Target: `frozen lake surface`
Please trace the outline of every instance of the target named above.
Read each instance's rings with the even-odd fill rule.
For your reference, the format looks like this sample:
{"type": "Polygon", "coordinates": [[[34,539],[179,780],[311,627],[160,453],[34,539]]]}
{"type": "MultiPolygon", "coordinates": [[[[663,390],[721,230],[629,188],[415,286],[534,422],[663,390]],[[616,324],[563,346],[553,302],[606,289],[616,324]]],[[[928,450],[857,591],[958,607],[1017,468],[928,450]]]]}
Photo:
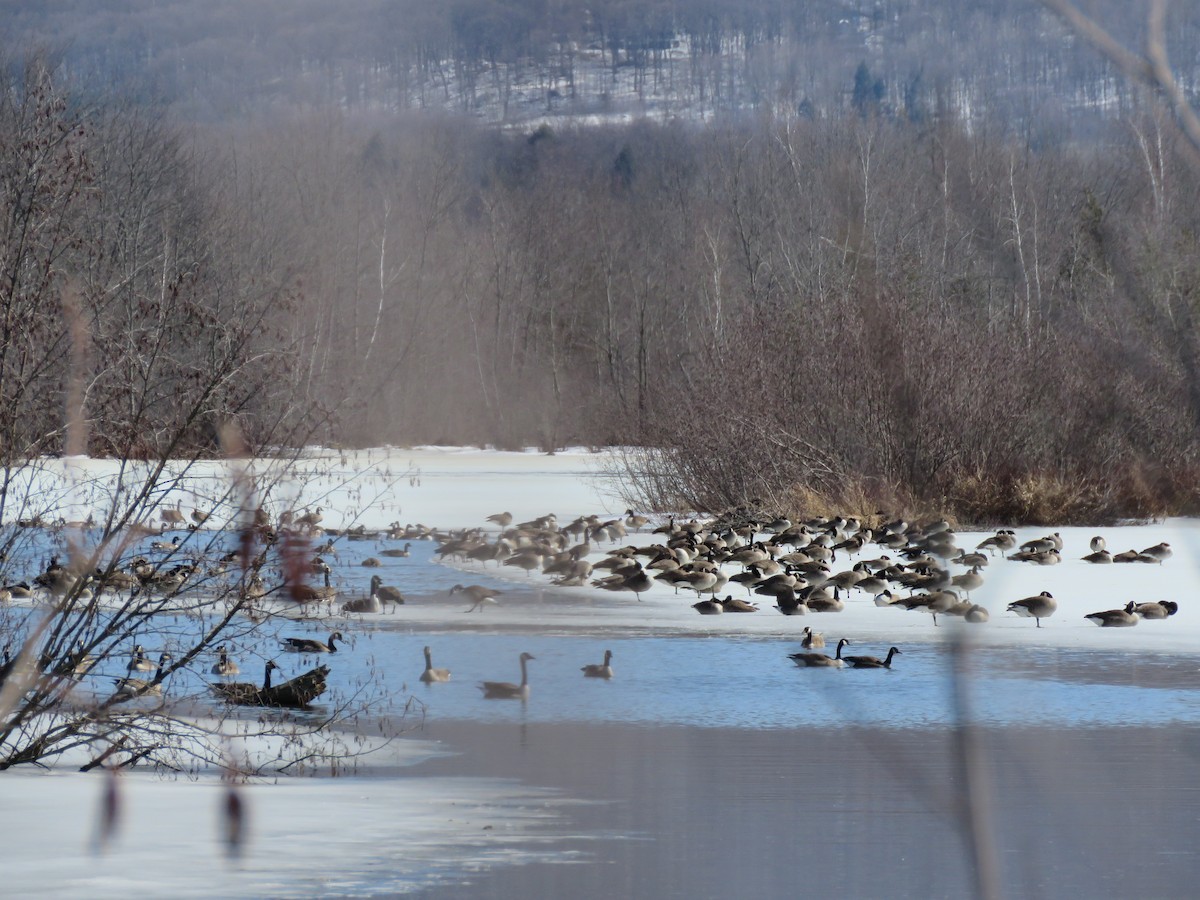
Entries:
{"type": "MultiPolygon", "coordinates": [[[[1200,530],[1191,519],[1101,530],[1115,551],[1169,541],[1176,552],[1165,564],[1092,566],[1081,561],[1094,529],[1018,529],[1021,540],[1058,530],[1064,539],[1064,563],[1046,568],[994,558],[972,598],[992,613],[985,625],[934,624],[928,614],[877,608],[869,597],[852,593],[843,613],[782,617],[761,597],[759,613],[702,617],[690,608],[696,596],[659,586],[642,595],[552,586],[513,567],[438,561],[433,541],[412,541],[408,558],[383,557],[375,570],[360,561],[402,541],[338,541],[333,576],[343,599],[364,594],[372,573],[404,591],[408,601],[393,614],[280,616],[258,637],[233,640],[246,680],[270,657],[292,675],[317,661],[278,652],[277,636],[346,634],[344,649],[329,658],[333,696],[368,687],[378,695],[370,718],[396,719],[413,696],[424,706],[424,729],[414,735],[438,751],[387,771],[396,809],[364,808],[351,800],[364,778],[348,779],[345,809],[331,786],[319,814],[355,835],[336,846],[305,845],[304,854],[329,877],[292,866],[264,881],[250,862],[222,874],[215,896],[364,895],[426,890],[466,896],[768,896],[815,891],[955,897],[973,890],[958,804],[963,786],[956,768],[951,641],[966,639],[968,714],[983,736],[1003,896],[1057,896],[1080,887],[1090,896],[1188,896],[1197,832],[1192,785],[1199,760],[1200,615],[1192,605],[1200,560],[1200,530]],[[481,844],[479,826],[448,828],[425,850],[375,843],[413,811],[420,829],[456,777],[485,810],[493,827],[481,844]],[[846,652],[884,656],[892,644],[903,650],[891,671],[800,669],[789,660],[806,625],[825,633],[830,655],[839,636],[852,640],[846,652]],[[1125,629],[1098,629],[1082,617],[1091,612],[1159,598],[1179,601],[1179,615],[1125,629]],[[531,652],[529,702],[484,701],[479,680],[518,681],[518,654],[531,652]],[[1004,611],[1009,602],[1044,590],[1054,593],[1060,608],[1042,627],[1004,611]],[[499,603],[472,614],[450,588],[459,582],[500,588],[499,603]],[[452,681],[428,686],[419,682],[425,644],[452,681]],[[606,648],[614,653],[612,681],[582,678],[580,666],[601,661],[606,648]],[[1089,866],[1078,860],[1111,841],[1122,862],[1089,866]],[[439,789],[406,795],[425,780],[439,789]],[[503,834],[503,853],[487,845],[503,834]]],[[[422,450],[313,455],[309,477],[289,495],[298,506],[323,506],[330,527],[415,522],[446,529],[485,526],[487,515],[508,509],[517,521],[555,512],[561,524],[581,514],[619,517],[625,508],[606,457],[580,452],[552,456],[426,448],[422,450]]],[[[178,672],[167,694],[208,703],[207,674],[178,672]]],[[[219,466],[179,485],[185,504],[215,495],[219,466]]],[[[252,852],[267,860],[291,843],[287,832],[262,825],[252,852]]],[[[139,882],[119,865],[107,867],[103,884],[117,893],[139,882]]],[[[213,862],[184,852],[172,868],[183,873],[213,862]]],[[[36,884],[39,851],[26,846],[26,887],[36,884]]],[[[959,546],[973,548],[987,533],[959,534],[959,546]]],[[[650,534],[630,535],[621,542],[651,542],[650,534]]],[[[283,795],[293,787],[261,786],[283,795]]]]}

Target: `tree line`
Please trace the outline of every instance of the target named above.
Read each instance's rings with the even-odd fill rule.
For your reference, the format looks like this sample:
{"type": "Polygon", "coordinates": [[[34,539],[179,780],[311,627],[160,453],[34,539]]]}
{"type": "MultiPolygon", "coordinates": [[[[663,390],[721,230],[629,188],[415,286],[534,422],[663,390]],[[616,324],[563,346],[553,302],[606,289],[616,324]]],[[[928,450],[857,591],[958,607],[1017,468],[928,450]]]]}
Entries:
{"type": "MultiPolygon", "coordinates": [[[[69,1],[52,5],[10,4],[5,14],[8,38],[21,47],[44,43],[61,48],[69,71],[95,85],[119,85],[140,97],[166,99],[191,120],[228,121],[255,112],[333,105],[345,110],[445,109],[500,121],[528,121],[531,117],[645,111],[661,116],[697,116],[750,111],[780,115],[836,116],[849,112],[856,97],[858,66],[866,64],[879,107],[905,117],[929,116],[950,107],[960,115],[1007,122],[1032,142],[1062,140],[1068,132],[1089,134],[1108,115],[1128,113],[1137,101],[1121,75],[1072,35],[1038,0],[872,0],[868,2],[747,0],[469,0],[432,4],[419,0],[352,0],[334,7],[316,2],[197,2],[103,5],[69,1]]],[[[1167,38],[1185,89],[1194,93],[1200,72],[1190,60],[1200,22],[1193,4],[1172,4],[1167,38]]],[[[1144,38],[1141,4],[1102,3],[1112,27],[1137,47],[1144,38]]]]}
{"type": "Polygon", "coordinates": [[[793,488],[887,505],[934,504],[972,518],[1053,516],[1069,494],[1082,517],[1191,508],[1200,398],[1196,325],[1196,173],[1179,154],[1172,129],[1149,114],[1113,124],[1101,143],[1039,147],[952,119],[918,122],[868,114],[832,120],[757,120],[500,132],[453,116],[398,116],[384,123],[335,112],[185,130],[161,110],[115,100],[87,107],[37,65],[5,84],[0,302],[7,331],[0,362],[7,458],[67,451],[66,399],[76,397],[90,453],[155,457],[170,448],[216,452],[221,422],[234,420],[253,446],[310,438],[350,444],[435,442],[542,446],[630,444],[664,449],[672,468],[659,500],[711,507],[769,496],[784,504],[793,488]]]}

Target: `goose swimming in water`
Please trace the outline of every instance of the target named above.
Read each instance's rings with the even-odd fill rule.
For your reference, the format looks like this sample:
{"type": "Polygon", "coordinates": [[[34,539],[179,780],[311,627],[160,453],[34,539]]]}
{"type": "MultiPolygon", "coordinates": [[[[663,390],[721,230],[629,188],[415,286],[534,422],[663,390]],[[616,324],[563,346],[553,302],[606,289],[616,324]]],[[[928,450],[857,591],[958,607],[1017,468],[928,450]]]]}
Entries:
{"type": "Polygon", "coordinates": [[[304,653],[335,653],[339,651],[335,641],[345,641],[341,631],[335,631],[330,636],[327,643],[311,638],[289,637],[281,638],[282,649],[289,652],[304,653]]]}
{"type": "Polygon", "coordinates": [[[825,654],[810,652],[804,652],[789,654],[789,658],[793,660],[797,666],[806,667],[840,667],[844,665],[842,654],[845,645],[850,643],[849,639],[843,638],[838,641],[836,656],[831,658],[825,654]]]}
{"type": "Polygon", "coordinates": [[[162,686],[161,682],[165,667],[173,658],[171,654],[164,652],[160,656],[154,678],[150,680],[131,678],[113,678],[117,687],[114,702],[123,702],[142,696],[162,696],[162,686]]]}
{"type": "Polygon", "coordinates": [[[524,652],[519,656],[522,678],[520,685],[506,682],[500,682],[482,681],[479,686],[483,693],[484,699],[512,699],[527,700],[529,696],[529,687],[527,675],[527,661],[535,659],[531,654],[524,652]]]}
{"type": "Polygon", "coordinates": [[[801,642],[803,648],[808,649],[818,649],[826,647],[823,633],[814,632],[811,627],[806,626],[803,631],[803,636],[801,642]]]}
{"type": "Polygon", "coordinates": [[[611,666],[611,662],[613,655],[611,650],[606,650],[603,664],[591,664],[580,667],[585,677],[611,679],[613,676],[613,670],[611,666]]]}
{"type": "Polygon", "coordinates": [[[872,656],[847,656],[842,659],[853,668],[886,668],[890,670],[894,655],[902,653],[899,649],[893,646],[889,650],[886,659],[882,660],[872,656]]]}
{"type": "Polygon", "coordinates": [[[425,661],[425,668],[420,677],[420,680],[425,683],[441,683],[449,681],[451,676],[451,670],[443,668],[434,668],[432,664],[430,647],[427,644],[423,649],[425,661]]]}
{"type": "Polygon", "coordinates": [[[219,651],[219,660],[211,669],[211,673],[223,677],[228,677],[240,674],[240,666],[234,661],[229,659],[226,646],[222,646],[219,651]]]}

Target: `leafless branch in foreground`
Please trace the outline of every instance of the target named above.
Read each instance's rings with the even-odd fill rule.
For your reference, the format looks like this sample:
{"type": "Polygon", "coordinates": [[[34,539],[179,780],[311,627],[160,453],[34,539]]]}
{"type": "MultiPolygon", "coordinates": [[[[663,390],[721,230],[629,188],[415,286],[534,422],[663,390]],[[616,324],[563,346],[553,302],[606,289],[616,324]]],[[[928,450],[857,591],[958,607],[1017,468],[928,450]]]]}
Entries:
{"type": "Polygon", "coordinates": [[[1083,12],[1070,0],[1043,0],[1044,4],[1062,18],[1075,33],[1089,42],[1133,81],[1149,88],[1162,98],[1172,112],[1189,144],[1193,162],[1200,164],[1200,118],[1190,104],[1172,71],[1166,47],[1166,28],[1167,0],[1149,0],[1147,12],[1147,33],[1144,54],[1139,55],[1125,47],[1097,21],[1083,12]]]}

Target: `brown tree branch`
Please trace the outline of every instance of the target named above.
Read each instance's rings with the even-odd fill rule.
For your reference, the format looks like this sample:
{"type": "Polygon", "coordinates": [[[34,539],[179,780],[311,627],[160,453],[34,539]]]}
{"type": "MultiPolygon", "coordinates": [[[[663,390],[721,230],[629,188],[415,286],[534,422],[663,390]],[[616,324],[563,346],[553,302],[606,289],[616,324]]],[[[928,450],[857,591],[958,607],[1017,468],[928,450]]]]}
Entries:
{"type": "Polygon", "coordinates": [[[1166,18],[1167,0],[1151,0],[1147,15],[1147,33],[1145,55],[1141,56],[1127,49],[1095,20],[1078,9],[1071,0],[1041,0],[1045,5],[1061,17],[1077,35],[1089,42],[1133,81],[1149,88],[1159,95],[1171,110],[1189,144],[1193,161],[1200,165],[1200,120],[1173,75],[1166,48],[1166,18]]]}

